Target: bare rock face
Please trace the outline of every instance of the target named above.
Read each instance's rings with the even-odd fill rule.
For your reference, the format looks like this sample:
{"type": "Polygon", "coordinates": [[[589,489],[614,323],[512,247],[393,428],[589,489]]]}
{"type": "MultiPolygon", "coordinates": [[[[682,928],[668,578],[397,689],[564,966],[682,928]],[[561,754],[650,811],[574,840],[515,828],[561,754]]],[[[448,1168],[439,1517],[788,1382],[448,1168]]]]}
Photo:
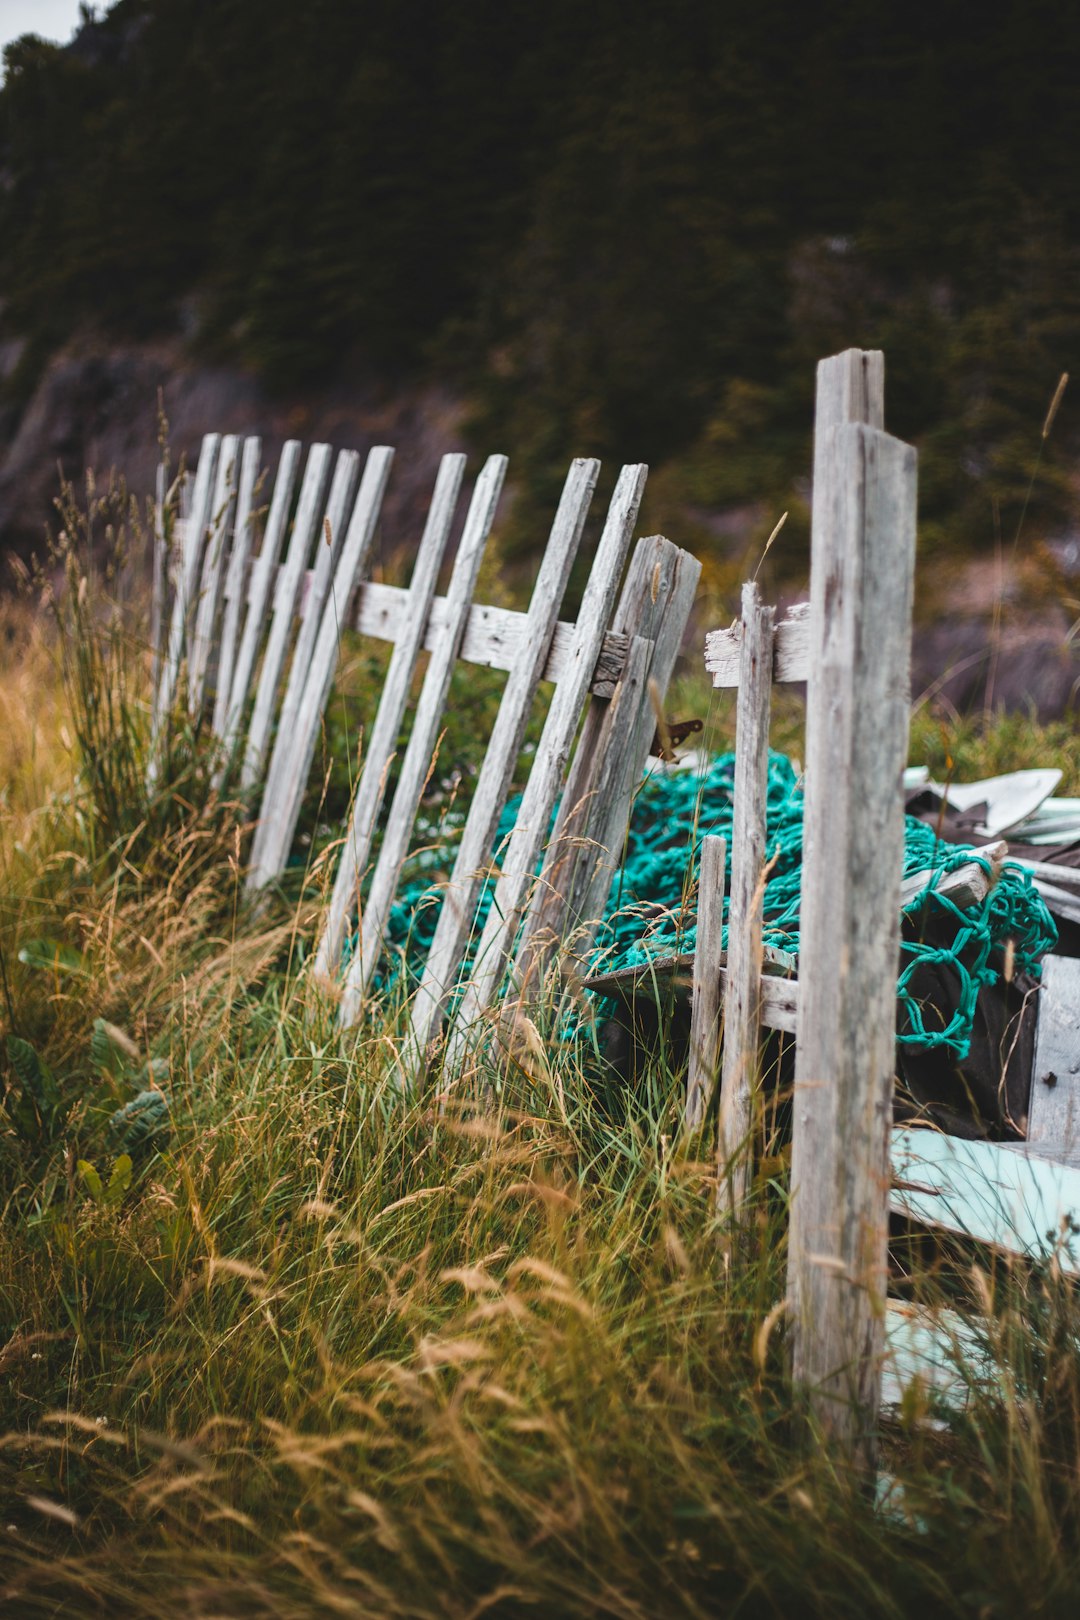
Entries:
{"type": "Polygon", "coordinates": [[[1080,649],[1061,613],[1049,612],[1001,627],[995,638],[992,621],[981,619],[942,620],[916,631],[913,649],[913,697],[926,696],[962,713],[986,708],[1028,712],[1042,722],[1058,718],[1080,706],[1080,649]]]}
{"type": "Polygon", "coordinates": [[[1074,536],[1056,540],[1032,540],[1004,557],[979,556],[928,565],[922,573],[923,622],[917,625],[913,648],[913,694],[962,713],[987,709],[1025,712],[1044,722],[1080,710],[1080,636],[1075,630],[1080,589],[1080,549],[1074,536]]]}
{"type": "Polygon", "coordinates": [[[116,347],[84,341],[60,352],[49,361],[25,410],[0,442],[0,553],[25,556],[41,546],[62,475],[80,487],[88,467],[100,478],[116,467],[136,497],[152,494],[158,461],[158,390],[169,424],[170,455],[174,468],[182,455],[194,466],[203,433],[213,431],[261,435],[264,465],[274,468],[284,439],[292,437],[365,452],[374,444],[390,444],[397,452],[383,515],[384,548],[417,543],[440,455],[461,448],[461,404],[448,393],[429,386],[390,386],[370,376],[283,400],[238,367],[193,365],[178,342],[116,347]]]}

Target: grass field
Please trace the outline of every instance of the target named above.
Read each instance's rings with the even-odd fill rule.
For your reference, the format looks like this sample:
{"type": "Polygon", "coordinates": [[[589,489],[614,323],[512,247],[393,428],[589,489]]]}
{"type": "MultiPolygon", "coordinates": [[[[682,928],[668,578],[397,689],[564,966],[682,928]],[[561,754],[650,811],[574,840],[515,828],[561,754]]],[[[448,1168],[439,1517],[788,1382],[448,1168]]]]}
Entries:
{"type": "MultiPolygon", "coordinates": [[[[91,600],[65,638],[20,607],[0,625],[0,920],[3,1117],[0,1131],[0,1613],[17,1617],[585,1616],[1075,1614],[1080,1587],[1080,1307],[1058,1273],[952,1247],[905,1250],[912,1298],[948,1301],[971,1319],[998,1372],[961,1413],[935,1411],[916,1391],[884,1429],[882,1464],[897,1488],[882,1508],[795,1423],[784,1348],[785,1188],[782,1160],[764,1165],[740,1241],[716,1221],[713,1132],[680,1140],[678,1078],[659,1062],[634,1094],[600,1086],[586,1053],[535,1054],[500,1075],[499,1109],[402,1101],[395,1080],[396,1009],[378,1007],[346,1038],[304,973],[327,867],[317,853],[267,912],[245,907],[235,809],[212,796],[198,748],[180,737],[156,797],[143,790],[145,662],[91,600]],[[122,1141],[108,1123],[117,1109],[154,1087],[169,1097],[168,1129],[150,1114],[122,1141]]],[[[1054,761],[1067,768],[1062,792],[1080,792],[1080,745],[1073,731],[1012,719],[947,725],[923,712],[915,720],[911,759],[962,775],[1054,761]]],[[[731,715],[693,675],[680,682],[671,712],[709,714],[711,744],[730,736],[731,715]]],[[[362,708],[370,672],[357,654],[341,698],[362,708]]],[[[778,717],[776,742],[799,752],[797,709],[778,717]]],[[[482,746],[483,716],[475,714],[450,747],[482,746]]]]}

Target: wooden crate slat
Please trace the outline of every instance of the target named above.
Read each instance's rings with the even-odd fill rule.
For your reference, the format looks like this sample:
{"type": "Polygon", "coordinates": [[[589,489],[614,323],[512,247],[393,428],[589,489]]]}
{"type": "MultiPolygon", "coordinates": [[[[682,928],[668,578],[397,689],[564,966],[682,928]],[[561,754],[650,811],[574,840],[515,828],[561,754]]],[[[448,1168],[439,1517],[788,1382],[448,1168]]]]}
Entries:
{"type": "Polygon", "coordinates": [[[1080,959],[1052,954],[1043,959],[1028,1121],[1028,1144],[1032,1151],[1080,1169],[1080,959]]]}
{"type": "Polygon", "coordinates": [[[518,757],[535,693],[547,660],[560,606],[579,543],[599,472],[598,461],[578,458],[571,465],[531,598],[525,635],[518,658],[508,677],[461,840],[451,879],[446,889],[434,937],[411,1012],[411,1041],[413,1062],[422,1064],[432,1039],[439,1033],[446,1005],[471,932],[477,901],[492,855],[492,844],[518,757]]]}
{"type": "Polygon", "coordinates": [[[356,1021],[361,1009],[364,991],[379,963],[384,931],[425,784],[431,769],[452,674],[483,555],[494,519],[507,468],[504,456],[490,456],[476,483],[450,582],[448,600],[451,606],[441,642],[434,649],[426,674],[362,917],[361,939],[345,971],[339,1019],[346,1028],[356,1021]]]}
{"type": "Polygon", "coordinates": [[[721,1031],[722,994],[721,976],[724,954],[722,947],[723,914],[726,879],[727,842],[723,837],[709,834],[702,839],[698,888],[696,943],[693,959],[691,1024],[685,1112],[687,1130],[697,1130],[702,1123],[716,1079],[721,1031]]]}
{"type": "MultiPolygon", "coordinates": [[[[373,541],[394,454],[389,447],[373,447],[368,454],[360,487],[310,656],[299,668],[300,679],[292,690],[290,712],[283,711],[278,732],[279,765],[264,790],[262,810],[246,882],[250,891],[279,876],[287,861],[315,749],[319,726],[332,685],[340,650],[341,621],[373,541]]],[[[347,466],[332,492],[333,513],[342,527],[354,470],[347,466]]],[[[301,632],[296,651],[307,657],[308,638],[301,632]]]]}
{"type": "Polygon", "coordinates": [[[889,1153],[893,1179],[890,1201],[893,1211],[924,1224],[967,1237],[1033,1260],[1056,1254],[1064,1272],[1080,1276],[1080,1253],[1074,1228],[1080,1225],[1080,1169],[1046,1159],[1017,1145],[967,1140],[919,1129],[894,1130],[889,1153]]]}
{"type": "Polygon", "coordinates": [[[244,790],[250,790],[262,775],[275,711],[279,680],[288,649],[298,592],[312,547],[329,475],[331,450],[326,444],[313,444],[309,450],[296,515],[284,565],[276,576],[270,626],[244,751],[241,780],[244,790]]]}
{"type": "Polygon", "coordinates": [[[389,770],[426,629],[437,580],[451,532],[466,469],[466,456],[455,453],[442,458],[408,593],[408,612],[392,654],[374,723],[361,742],[362,766],[344,844],[339,858],[333,891],[325,916],[315,958],[315,974],[324,977],[336,976],[347,930],[358,911],[360,883],[370,855],[389,770]]]}
{"type": "Polygon", "coordinates": [[[743,1204],[750,1179],[750,1143],[760,1026],[760,999],[770,711],[772,691],[773,610],[762,603],[757,585],[753,581],[743,585],[741,663],[738,697],[732,839],[732,877],[728,935],[728,968],[725,999],[725,1038],[722,1066],[718,1143],[721,1185],[735,1211],[743,1204]]]}
{"type": "MultiPolygon", "coordinates": [[[[457,1040],[464,1039],[464,1029],[490,1005],[500,990],[530,892],[536,881],[536,864],[549,835],[552,813],[561,788],[606,626],[611,615],[645,486],[647,467],[638,464],[622,468],[579,610],[572,652],[550,706],[512,832],[506,846],[492,903],[475,956],[475,964],[459,1004],[456,1019],[457,1040]]],[[[452,1037],[448,1056],[453,1063],[458,1050],[452,1037]]]]}
{"type": "MultiPolygon", "coordinates": [[[[639,993],[653,995],[664,992],[667,986],[692,990],[695,974],[695,953],[688,952],[653,958],[648,962],[612,971],[591,974],[582,981],[584,988],[600,994],[630,1001],[639,993]]],[[[797,979],[785,976],[794,960],[785,952],[771,953],[777,960],[770,960],[771,947],[765,947],[763,976],[761,983],[761,1022],[763,1027],[794,1035],[797,1025],[799,984],[797,979]]],[[[727,980],[726,953],[721,953],[719,972],[719,994],[722,1002],[727,980]]]]}
{"type": "Polygon", "coordinates": [[[961,1411],[969,1405],[977,1388],[989,1391],[1000,1386],[1000,1372],[985,1340],[971,1321],[953,1309],[889,1300],[885,1312],[885,1350],[881,1390],[882,1412],[901,1406],[908,1391],[917,1384],[925,1397],[961,1411]]]}
{"type": "Polygon", "coordinates": [[[301,448],[299,441],[289,440],[283,445],[261,549],[251,568],[243,630],[232,679],[226,718],[221,734],[225,758],[231,754],[239,735],[251,681],[266,624],[266,609],[277,578],[278,560],[286,531],[299,464],[301,448]]]}
{"type": "Polygon", "coordinates": [[[232,546],[224,591],[225,607],[222,621],[212,730],[217,737],[223,737],[227,717],[242,611],[246,600],[247,574],[252,544],[254,495],[261,463],[261,439],[250,436],[244,443],[241,463],[232,546]]]}

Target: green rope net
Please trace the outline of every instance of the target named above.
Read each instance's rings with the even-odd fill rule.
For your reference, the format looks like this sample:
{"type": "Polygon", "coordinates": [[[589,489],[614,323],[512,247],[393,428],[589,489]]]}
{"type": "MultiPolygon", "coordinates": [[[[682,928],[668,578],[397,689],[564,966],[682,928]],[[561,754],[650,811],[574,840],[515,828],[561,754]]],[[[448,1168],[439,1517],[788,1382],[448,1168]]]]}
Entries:
{"type": "MultiPolygon", "coordinates": [[[[906,818],[904,877],[926,871],[928,883],[906,902],[898,987],[900,1042],[926,1049],[948,1049],[960,1060],[968,1054],[978,993],[1000,976],[995,962],[1011,939],[1015,970],[1039,977],[1041,958],[1057,942],[1056,928],[1027,871],[1006,862],[997,884],[978,902],[963,909],[938,891],[943,877],[961,865],[982,860],[977,849],[942,842],[925,823],[906,818]],[[915,992],[919,976],[926,967],[949,969],[955,992],[949,1007],[927,1006],[915,992]]],[[[634,802],[621,864],[595,948],[591,969],[608,971],[694,948],[697,867],[701,841],[706,834],[724,835],[731,853],[734,785],[734,754],[719,755],[705,773],[659,771],[644,782],[634,802]]],[[[804,798],[793,765],[785,755],[771,753],[768,770],[766,855],[768,866],[763,902],[764,942],[798,957],[804,798]]],[[[431,879],[446,876],[446,827],[439,842],[415,857],[411,877],[401,887],[387,925],[393,963],[382,982],[389,984],[403,968],[409,978],[422,963],[434,932],[443,891],[431,879]]],[[[506,806],[496,841],[496,856],[512,829],[517,800],[506,806]]],[[[474,929],[477,938],[492,900],[490,884],[481,900],[474,929]]]]}

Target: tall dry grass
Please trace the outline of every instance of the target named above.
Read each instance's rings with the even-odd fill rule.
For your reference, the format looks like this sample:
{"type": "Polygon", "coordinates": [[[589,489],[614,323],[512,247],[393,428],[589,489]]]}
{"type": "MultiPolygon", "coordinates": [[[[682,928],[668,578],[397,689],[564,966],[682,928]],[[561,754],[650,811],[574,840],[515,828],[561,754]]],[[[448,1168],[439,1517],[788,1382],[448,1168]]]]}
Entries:
{"type": "MultiPolygon", "coordinates": [[[[476,1100],[402,1102],[396,1075],[401,1028],[394,1006],[373,1006],[359,1031],[343,1037],[303,970],[314,930],[313,900],[255,915],[244,908],[235,813],[212,794],[196,748],[179,752],[151,800],[138,770],[111,826],[99,790],[110,761],[81,755],[72,714],[123,659],[127,712],[97,745],[137,759],[146,734],[140,648],[120,640],[66,696],[56,631],[26,619],[7,647],[2,700],[16,721],[0,743],[12,771],[0,832],[4,1034],[29,1043],[49,1068],[60,1100],[47,1128],[21,1133],[11,1106],[18,1080],[6,1055],[0,1169],[0,1609],[15,1616],[224,1617],[557,1615],[1070,1614],[1080,1593],[1080,1322],[1075,1289],[1056,1272],[915,1238],[896,1245],[906,1295],[960,1312],[980,1349],[967,1402],[944,1407],[916,1388],[886,1423],[882,1457],[893,1488],[883,1505],[801,1436],[787,1379],[783,1314],[786,1185],[781,1155],[762,1166],[742,1241],[717,1222],[712,1132],[688,1144],[679,1136],[680,1079],[659,1057],[633,1093],[606,1084],[585,1041],[477,1076],[476,1100]],[[151,1089],[168,1102],[156,1135],[118,1135],[115,1112],[151,1089]]],[[[109,637],[114,621],[97,613],[84,633],[109,637]]]]}

